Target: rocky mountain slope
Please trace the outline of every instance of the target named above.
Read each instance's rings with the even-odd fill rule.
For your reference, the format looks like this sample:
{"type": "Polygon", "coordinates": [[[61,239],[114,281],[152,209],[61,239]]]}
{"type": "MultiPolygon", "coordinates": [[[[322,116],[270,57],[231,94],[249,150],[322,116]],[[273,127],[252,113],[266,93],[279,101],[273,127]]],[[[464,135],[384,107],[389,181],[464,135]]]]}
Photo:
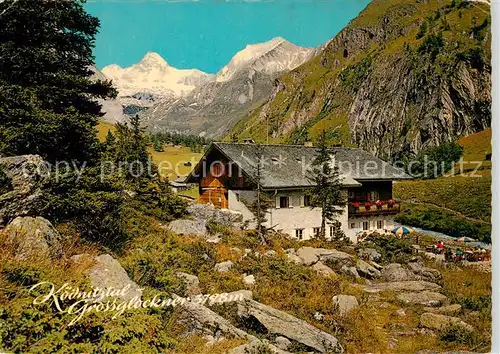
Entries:
{"type": "Polygon", "coordinates": [[[271,98],[249,116],[238,123],[225,138],[230,139],[251,137],[256,140],[283,143],[299,143],[317,136],[321,130],[326,130],[331,141],[358,146],[380,157],[395,160],[404,155],[410,155],[426,147],[431,146],[482,130],[490,125],[491,83],[489,8],[485,5],[462,1],[373,0],[368,7],[329,43],[322,53],[303,65],[275,81],[271,98]]]}
{"type": "Polygon", "coordinates": [[[102,73],[108,78],[113,80],[114,84],[119,92],[119,99],[123,106],[125,113],[133,114],[158,102],[167,99],[175,99],[184,96],[188,94],[197,87],[207,82],[214,80],[214,75],[208,74],[196,69],[181,70],[170,66],[158,53],[148,52],[140,62],[124,69],[115,64],[107,66],[102,69],[102,73]]]}
{"type": "Polygon", "coordinates": [[[307,61],[316,53],[316,49],[299,47],[281,38],[276,38],[268,42],[260,44],[250,45],[235,55],[227,66],[219,72],[214,80],[198,87],[186,96],[179,98],[172,98],[156,105],[144,113],[144,117],[149,127],[155,131],[166,130],[206,135],[212,137],[221,137],[238,121],[260,105],[268,98],[272,90],[274,79],[279,75],[289,71],[307,61]]]}

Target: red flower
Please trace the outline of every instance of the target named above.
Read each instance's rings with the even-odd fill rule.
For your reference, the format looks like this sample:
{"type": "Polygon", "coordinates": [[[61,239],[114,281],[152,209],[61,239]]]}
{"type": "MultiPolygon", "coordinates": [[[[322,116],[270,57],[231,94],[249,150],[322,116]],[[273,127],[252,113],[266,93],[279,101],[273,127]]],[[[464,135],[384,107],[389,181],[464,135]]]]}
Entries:
{"type": "Polygon", "coordinates": [[[396,201],[392,199],[388,201],[388,205],[392,207],[393,206],[396,204],[396,201]]]}
{"type": "Polygon", "coordinates": [[[380,208],[381,206],[382,208],[383,202],[379,201],[378,201],[376,202],[376,206],[380,208]]]}
{"type": "Polygon", "coordinates": [[[354,208],[359,208],[360,207],[360,203],[359,202],[355,202],[352,204],[354,208]]]}
{"type": "Polygon", "coordinates": [[[365,206],[368,210],[372,205],[372,203],[370,202],[366,202],[365,205],[365,206]]]}

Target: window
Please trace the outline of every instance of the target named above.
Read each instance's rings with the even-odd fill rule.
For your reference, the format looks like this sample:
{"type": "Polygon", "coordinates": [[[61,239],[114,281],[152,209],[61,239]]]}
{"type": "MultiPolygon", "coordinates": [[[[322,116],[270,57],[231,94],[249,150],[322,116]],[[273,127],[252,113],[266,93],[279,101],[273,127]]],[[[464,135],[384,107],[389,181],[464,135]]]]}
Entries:
{"type": "Polygon", "coordinates": [[[280,197],[280,208],[288,208],[289,206],[289,197],[285,196],[281,196],[283,197],[280,197]]]}
{"type": "Polygon", "coordinates": [[[369,222],[363,222],[363,230],[365,231],[369,230],[370,227],[369,222]]]}
{"type": "Polygon", "coordinates": [[[341,231],[341,224],[340,222],[336,222],[336,223],[330,225],[330,237],[333,238],[341,231]]]}
{"type": "Polygon", "coordinates": [[[236,199],[239,203],[240,201],[240,194],[239,193],[235,193],[236,199]]]}
{"type": "Polygon", "coordinates": [[[303,238],[303,231],[305,230],[301,229],[297,229],[295,230],[296,232],[296,238],[298,238],[300,240],[304,239],[303,238]]]}
{"type": "Polygon", "coordinates": [[[375,201],[379,200],[379,192],[377,191],[370,191],[368,195],[368,200],[371,201],[375,201]]]}
{"type": "Polygon", "coordinates": [[[317,227],[316,227],[314,228],[313,229],[313,233],[314,237],[319,237],[321,228],[317,227]]]}
{"type": "Polygon", "coordinates": [[[382,229],[384,228],[384,221],[382,220],[378,220],[377,223],[377,229],[381,230],[382,229]]]}
{"type": "Polygon", "coordinates": [[[311,199],[309,195],[304,195],[304,207],[310,207],[311,205],[311,199]]]}
{"type": "Polygon", "coordinates": [[[350,223],[350,228],[352,229],[356,228],[356,223],[350,223]]]}

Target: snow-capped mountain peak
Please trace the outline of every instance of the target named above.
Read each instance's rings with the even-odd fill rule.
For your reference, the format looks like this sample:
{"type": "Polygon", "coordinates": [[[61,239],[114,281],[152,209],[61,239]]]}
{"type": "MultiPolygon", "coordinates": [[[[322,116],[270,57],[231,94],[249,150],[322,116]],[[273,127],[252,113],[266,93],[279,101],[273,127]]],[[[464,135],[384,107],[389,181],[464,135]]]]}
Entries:
{"type": "Polygon", "coordinates": [[[103,68],[102,72],[113,81],[119,92],[119,96],[130,96],[136,93],[141,92],[151,93],[160,97],[179,97],[184,96],[191,92],[195,87],[212,80],[214,76],[195,69],[177,69],[169,65],[159,54],[152,52],[148,52],[138,63],[126,68],[122,68],[116,64],[112,64],[103,68]]]}
{"type": "Polygon", "coordinates": [[[314,54],[315,49],[309,48],[298,47],[281,37],[276,37],[269,41],[263,43],[247,45],[244,49],[237,53],[227,65],[218,72],[216,79],[217,82],[223,82],[230,81],[238,71],[251,67],[256,70],[270,74],[274,74],[286,71],[291,70],[300,65],[308,59],[314,54]]]}

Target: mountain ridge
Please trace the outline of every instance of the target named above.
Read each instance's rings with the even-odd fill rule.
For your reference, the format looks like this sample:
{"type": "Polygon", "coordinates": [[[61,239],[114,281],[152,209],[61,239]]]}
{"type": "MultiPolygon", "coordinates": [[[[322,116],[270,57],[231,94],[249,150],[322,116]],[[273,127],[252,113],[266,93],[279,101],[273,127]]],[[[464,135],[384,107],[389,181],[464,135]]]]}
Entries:
{"type": "Polygon", "coordinates": [[[299,67],[276,80],[270,99],[233,127],[226,136],[226,140],[249,138],[280,143],[299,143],[316,138],[323,129],[327,131],[331,142],[360,147],[380,157],[392,160],[486,128],[490,125],[491,81],[489,15],[465,1],[448,1],[374,0],[345,28],[326,45],[324,51],[299,67]],[[269,126],[269,135],[266,130],[264,126],[269,126]]]}

